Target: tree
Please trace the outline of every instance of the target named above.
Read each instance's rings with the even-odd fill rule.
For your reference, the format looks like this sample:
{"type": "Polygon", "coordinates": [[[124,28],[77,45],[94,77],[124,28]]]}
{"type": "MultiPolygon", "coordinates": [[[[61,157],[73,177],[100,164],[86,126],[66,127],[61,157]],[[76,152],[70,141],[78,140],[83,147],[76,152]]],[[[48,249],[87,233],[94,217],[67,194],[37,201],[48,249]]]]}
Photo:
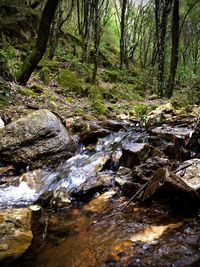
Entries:
{"type": "Polygon", "coordinates": [[[158,69],[158,73],[157,77],[158,81],[158,86],[157,90],[158,96],[163,97],[163,95],[164,89],[163,91],[164,83],[164,78],[165,58],[165,48],[166,34],[168,22],[168,18],[170,13],[172,2],[172,0],[167,0],[161,1],[159,0],[155,0],[155,13],[156,31],[156,35],[157,45],[156,49],[157,51],[158,69]]]}
{"type": "Polygon", "coordinates": [[[179,23],[180,19],[179,12],[179,0],[174,0],[173,3],[173,10],[171,28],[171,37],[172,41],[171,50],[171,58],[170,71],[168,85],[166,89],[166,95],[169,99],[172,96],[174,87],[176,74],[178,62],[179,52],[179,35],[180,37],[179,28],[179,23]]]}
{"type": "Polygon", "coordinates": [[[57,6],[58,6],[59,0],[47,0],[47,1],[43,10],[42,14],[38,33],[36,43],[34,48],[25,60],[23,64],[18,77],[17,78],[18,83],[22,85],[25,85],[33,72],[37,66],[37,65],[42,58],[45,52],[47,47],[50,30],[51,24],[55,14],[57,6]]]}

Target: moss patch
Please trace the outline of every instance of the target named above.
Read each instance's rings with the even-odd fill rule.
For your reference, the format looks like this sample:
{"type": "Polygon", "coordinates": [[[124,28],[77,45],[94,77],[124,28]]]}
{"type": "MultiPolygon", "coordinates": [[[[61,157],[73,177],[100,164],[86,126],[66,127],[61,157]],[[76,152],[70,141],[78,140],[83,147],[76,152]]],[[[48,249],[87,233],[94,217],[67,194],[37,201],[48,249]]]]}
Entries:
{"type": "Polygon", "coordinates": [[[61,87],[58,91],[60,93],[66,96],[67,96],[69,92],[72,92],[76,94],[82,94],[84,90],[83,89],[83,85],[81,81],[74,72],[72,72],[66,69],[61,69],[58,78],[58,82],[61,87]]]}
{"type": "Polygon", "coordinates": [[[92,104],[92,108],[95,114],[100,115],[102,115],[106,113],[107,111],[107,109],[103,103],[98,100],[94,101],[92,104]]]}

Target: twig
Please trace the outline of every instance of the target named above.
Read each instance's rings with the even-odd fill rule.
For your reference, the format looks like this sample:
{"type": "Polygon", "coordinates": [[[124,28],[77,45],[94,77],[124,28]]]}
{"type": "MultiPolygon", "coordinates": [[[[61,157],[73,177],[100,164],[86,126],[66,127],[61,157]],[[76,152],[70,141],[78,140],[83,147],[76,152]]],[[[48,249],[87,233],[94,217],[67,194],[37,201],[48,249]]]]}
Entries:
{"type": "Polygon", "coordinates": [[[188,167],[192,166],[193,164],[194,163],[189,163],[191,164],[188,164],[177,169],[172,172],[176,173],[185,169],[188,167]]]}
{"type": "Polygon", "coordinates": [[[125,211],[124,210],[132,201],[132,200],[136,198],[139,194],[140,193],[144,190],[149,183],[151,181],[149,181],[143,185],[131,198],[120,210],[119,212],[125,211]]]}

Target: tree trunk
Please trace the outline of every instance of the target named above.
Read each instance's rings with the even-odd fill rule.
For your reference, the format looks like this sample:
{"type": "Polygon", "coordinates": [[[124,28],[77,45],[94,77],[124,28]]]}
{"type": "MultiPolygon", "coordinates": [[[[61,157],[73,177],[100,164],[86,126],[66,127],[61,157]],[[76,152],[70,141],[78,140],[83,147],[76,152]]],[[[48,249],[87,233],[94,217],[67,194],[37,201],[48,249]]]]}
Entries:
{"type": "Polygon", "coordinates": [[[155,0],[155,13],[156,27],[157,45],[157,49],[158,69],[158,89],[157,89],[159,97],[163,97],[164,77],[165,63],[165,49],[166,33],[168,21],[168,17],[171,9],[172,0],[164,0],[166,1],[155,0]]]}
{"type": "Polygon", "coordinates": [[[125,32],[125,21],[127,6],[127,0],[122,0],[122,8],[121,15],[120,28],[121,32],[120,39],[120,67],[122,70],[125,62],[125,56],[126,58],[125,54],[126,52],[125,39],[126,41],[125,32]]]}
{"type": "Polygon", "coordinates": [[[166,95],[169,99],[173,94],[175,84],[175,80],[178,63],[178,59],[179,41],[179,35],[180,37],[179,30],[179,23],[180,19],[179,14],[179,0],[174,0],[173,8],[172,23],[172,39],[171,58],[170,72],[169,77],[168,86],[166,90],[166,95]]]}
{"type": "Polygon", "coordinates": [[[99,0],[94,0],[94,64],[92,76],[91,82],[94,84],[96,83],[96,79],[98,67],[99,50],[100,36],[100,26],[99,9],[99,0]]]}
{"type": "Polygon", "coordinates": [[[39,29],[35,47],[28,57],[26,59],[22,66],[21,71],[17,79],[18,83],[22,85],[25,85],[33,72],[37,66],[37,65],[42,58],[46,50],[50,31],[51,24],[54,17],[57,6],[58,6],[59,0],[47,0],[46,4],[42,13],[39,29]]]}

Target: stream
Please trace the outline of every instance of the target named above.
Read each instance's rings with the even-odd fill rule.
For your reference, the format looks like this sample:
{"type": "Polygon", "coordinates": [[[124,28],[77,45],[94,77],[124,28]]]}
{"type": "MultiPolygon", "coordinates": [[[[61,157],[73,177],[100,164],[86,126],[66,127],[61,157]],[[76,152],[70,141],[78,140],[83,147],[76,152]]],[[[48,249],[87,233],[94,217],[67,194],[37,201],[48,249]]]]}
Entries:
{"type": "Polygon", "coordinates": [[[127,202],[115,180],[118,175],[117,171],[120,158],[122,154],[121,142],[134,142],[143,143],[149,140],[148,133],[134,128],[127,132],[121,131],[104,138],[100,138],[96,144],[87,147],[80,145],[77,154],[54,169],[35,170],[19,177],[19,182],[14,185],[0,185],[0,208],[26,207],[36,203],[41,206],[42,200],[45,193],[64,188],[69,202],[66,206],[52,206],[45,208],[41,207],[38,211],[32,211],[32,223],[33,241],[27,251],[18,259],[0,262],[0,267],[87,267],[136,266],[140,267],[153,266],[171,266],[175,267],[192,266],[200,266],[200,227],[199,223],[200,211],[191,209],[183,210],[174,202],[172,209],[170,202],[154,200],[142,204],[136,200],[129,205],[121,213],[121,210],[127,202]],[[96,184],[99,176],[110,178],[103,187],[96,184]],[[93,196],[86,199],[80,200],[80,196],[90,194],[91,188],[97,191],[93,196]]]}

